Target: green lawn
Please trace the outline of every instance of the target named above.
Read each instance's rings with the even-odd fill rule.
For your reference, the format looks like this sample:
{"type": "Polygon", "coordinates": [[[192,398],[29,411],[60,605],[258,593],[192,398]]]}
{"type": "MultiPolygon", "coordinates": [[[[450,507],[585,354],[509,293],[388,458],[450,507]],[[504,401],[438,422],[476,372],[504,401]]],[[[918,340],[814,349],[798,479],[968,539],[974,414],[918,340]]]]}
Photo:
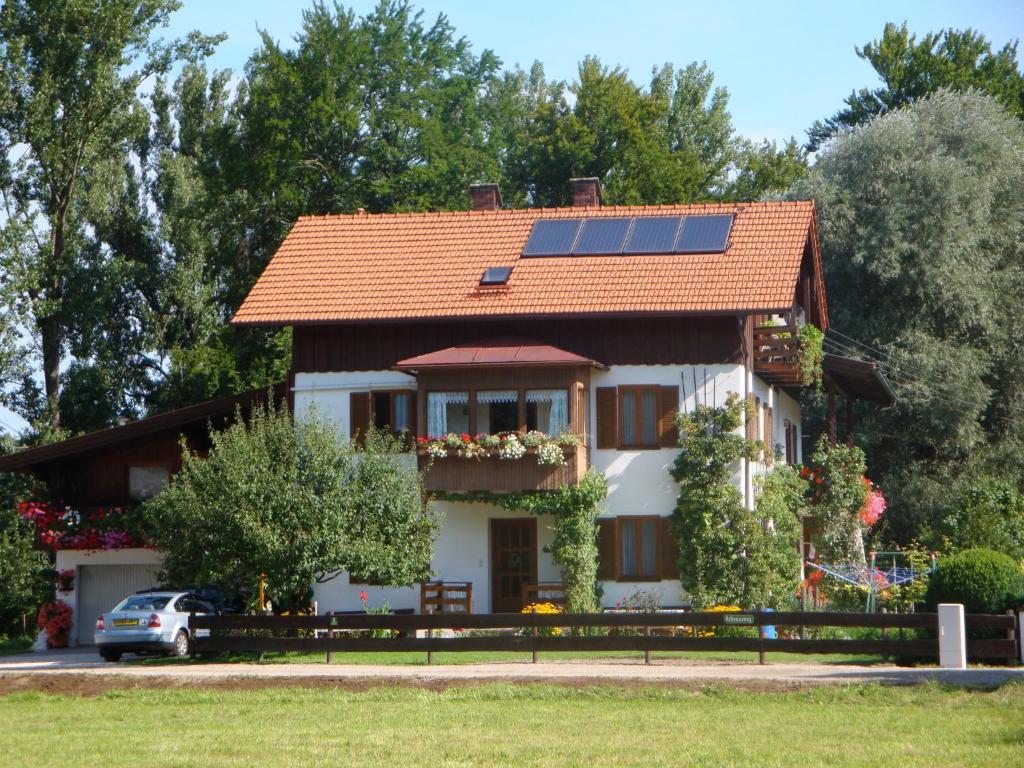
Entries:
{"type": "MultiPolygon", "coordinates": [[[[334,654],[334,663],[365,665],[426,665],[426,654],[422,652],[400,652],[378,653],[349,652],[334,654]]],[[[531,654],[520,652],[447,652],[433,654],[433,664],[480,664],[506,662],[525,662],[531,659],[531,654]]],[[[808,663],[869,665],[883,663],[881,657],[842,655],[815,655],[772,653],[767,655],[767,663],[808,663]]],[[[709,663],[757,663],[758,655],[753,652],[652,652],[652,660],[680,659],[709,663]]],[[[154,657],[126,657],[125,663],[151,665],[170,665],[198,663],[256,663],[255,654],[222,654],[198,659],[154,657]]],[[[599,652],[541,652],[539,661],[596,661],[612,659],[643,661],[643,652],[627,651],[603,651],[599,652]]],[[[280,664],[325,664],[326,653],[267,653],[261,663],[280,664]]]]}
{"type": "Polygon", "coordinates": [[[820,688],[792,692],[758,693],[717,687],[701,689],[592,687],[579,689],[514,685],[483,685],[436,692],[405,688],[377,688],[359,693],[335,689],[220,690],[200,689],[118,691],[93,698],[67,698],[26,691],[0,699],[0,752],[5,766],[292,766],[634,765],[653,766],[1000,766],[1019,765],[1024,749],[1024,686],[1010,684],[995,692],[949,691],[936,686],[820,688]]]}

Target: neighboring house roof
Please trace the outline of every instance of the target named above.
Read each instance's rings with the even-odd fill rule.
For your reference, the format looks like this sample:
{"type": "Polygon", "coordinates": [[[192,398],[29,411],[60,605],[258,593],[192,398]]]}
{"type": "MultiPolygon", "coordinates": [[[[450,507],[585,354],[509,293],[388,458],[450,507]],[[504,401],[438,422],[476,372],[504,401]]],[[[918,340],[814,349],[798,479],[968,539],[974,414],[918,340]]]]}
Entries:
{"type": "MultiPolygon", "coordinates": [[[[96,431],[50,444],[30,448],[0,457],[0,472],[24,470],[56,460],[125,443],[158,433],[182,428],[190,424],[202,423],[215,418],[232,416],[237,408],[245,409],[266,398],[267,389],[257,389],[231,396],[224,397],[161,413],[129,423],[96,431]]],[[[277,384],[272,389],[274,399],[283,398],[287,392],[284,384],[277,384]]]]}
{"type": "Polygon", "coordinates": [[[551,345],[512,339],[496,339],[491,341],[455,346],[399,361],[393,368],[400,370],[417,370],[447,368],[459,368],[479,366],[493,367],[524,366],[556,366],[563,365],[606,367],[596,361],[551,345]]]}
{"type": "MultiPolygon", "coordinates": [[[[753,203],[471,211],[436,213],[367,214],[300,217],[248,295],[232,321],[235,325],[276,325],[381,320],[515,317],[546,315],[594,315],[771,312],[792,308],[806,247],[811,243],[818,286],[822,285],[815,235],[814,207],[811,201],[753,203]],[[546,257],[520,258],[535,221],[541,219],[726,214],[736,215],[725,253],[546,257]],[[480,286],[481,276],[487,267],[514,266],[506,286],[480,286]]],[[[816,298],[824,308],[823,291],[816,298]]]]}

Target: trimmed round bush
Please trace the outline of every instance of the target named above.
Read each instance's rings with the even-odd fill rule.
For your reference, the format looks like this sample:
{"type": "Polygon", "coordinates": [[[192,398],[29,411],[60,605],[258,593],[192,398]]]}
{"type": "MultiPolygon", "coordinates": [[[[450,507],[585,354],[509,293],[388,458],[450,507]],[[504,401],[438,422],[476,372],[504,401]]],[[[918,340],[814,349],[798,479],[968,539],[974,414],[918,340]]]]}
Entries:
{"type": "Polygon", "coordinates": [[[1011,608],[1016,608],[1024,597],[1024,575],[1019,564],[1007,555],[989,549],[970,549],[940,560],[929,582],[926,600],[929,609],[934,609],[939,603],[962,603],[967,613],[1001,613],[1011,608]]]}

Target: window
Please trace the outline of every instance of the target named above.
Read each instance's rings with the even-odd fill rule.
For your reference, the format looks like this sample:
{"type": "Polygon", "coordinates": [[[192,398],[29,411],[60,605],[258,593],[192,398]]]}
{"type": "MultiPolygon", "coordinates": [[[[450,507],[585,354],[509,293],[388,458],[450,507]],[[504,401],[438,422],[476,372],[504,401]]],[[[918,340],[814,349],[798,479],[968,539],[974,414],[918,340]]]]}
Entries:
{"type": "Polygon", "coordinates": [[[622,447],[657,447],[659,443],[658,414],[659,390],[655,387],[620,387],[619,392],[620,427],[621,443],[622,447]]]}
{"type": "Polygon", "coordinates": [[[165,487],[169,479],[170,471],[164,466],[129,466],[128,471],[128,482],[129,498],[133,501],[142,501],[156,495],[165,487]]]}
{"type": "Polygon", "coordinates": [[[560,389],[554,390],[526,390],[527,429],[540,431],[552,436],[556,436],[568,431],[568,391],[560,389]]]}
{"type": "Polygon", "coordinates": [[[476,429],[478,433],[494,434],[502,432],[511,432],[519,430],[519,398],[517,390],[502,390],[500,391],[477,391],[476,396],[476,429]]]}
{"type": "Polygon", "coordinates": [[[461,434],[469,431],[469,392],[429,392],[427,396],[427,436],[438,437],[451,433],[461,434]]]}
{"type": "Polygon", "coordinates": [[[618,517],[620,579],[658,579],[658,532],[661,520],[657,517],[637,517],[618,517]]]}
{"type": "Polygon", "coordinates": [[[397,435],[402,432],[410,430],[410,412],[412,400],[412,394],[408,391],[373,391],[372,396],[372,423],[377,429],[388,430],[397,435]]]}

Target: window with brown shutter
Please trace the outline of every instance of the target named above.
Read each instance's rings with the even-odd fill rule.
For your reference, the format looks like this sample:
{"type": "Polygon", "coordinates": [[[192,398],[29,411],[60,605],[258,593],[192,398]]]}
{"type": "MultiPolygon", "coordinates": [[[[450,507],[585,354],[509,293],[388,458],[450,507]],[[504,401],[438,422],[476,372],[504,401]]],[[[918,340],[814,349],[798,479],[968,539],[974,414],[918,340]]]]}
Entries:
{"type": "Polygon", "coordinates": [[[350,437],[354,440],[358,440],[364,437],[371,423],[371,392],[351,392],[350,397],[350,437]]]}
{"type": "Polygon", "coordinates": [[[661,386],[660,391],[660,422],[659,427],[661,447],[676,447],[678,443],[678,430],[676,419],[679,408],[679,386],[661,386]]]}
{"type": "Polygon", "coordinates": [[[620,386],[618,393],[618,408],[619,416],[618,423],[619,447],[625,449],[660,447],[659,429],[661,417],[661,392],[658,386],[620,386]]]}
{"type": "Polygon", "coordinates": [[[598,555],[599,561],[597,578],[603,580],[612,580],[616,578],[617,571],[616,550],[616,518],[600,518],[598,522],[598,555]]]}
{"type": "Polygon", "coordinates": [[[596,426],[597,442],[597,449],[614,449],[618,447],[618,408],[617,387],[597,387],[596,392],[596,400],[597,422],[596,426]]]}
{"type": "Polygon", "coordinates": [[[661,555],[660,570],[662,580],[676,580],[680,577],[678,560],[679,556],[678,544],[672,529],[672,521],[670,517],[660,517],[661,555]]]}
{"type": "Polygon", "coordinates": [[[368,420],[376,429],[389,431],[396,436],[404,432],[411,435],[416,431],[415,410],[416,392],[412,390],[375,390],[370,393],[370,400],[371,410],[368,420]]]}

